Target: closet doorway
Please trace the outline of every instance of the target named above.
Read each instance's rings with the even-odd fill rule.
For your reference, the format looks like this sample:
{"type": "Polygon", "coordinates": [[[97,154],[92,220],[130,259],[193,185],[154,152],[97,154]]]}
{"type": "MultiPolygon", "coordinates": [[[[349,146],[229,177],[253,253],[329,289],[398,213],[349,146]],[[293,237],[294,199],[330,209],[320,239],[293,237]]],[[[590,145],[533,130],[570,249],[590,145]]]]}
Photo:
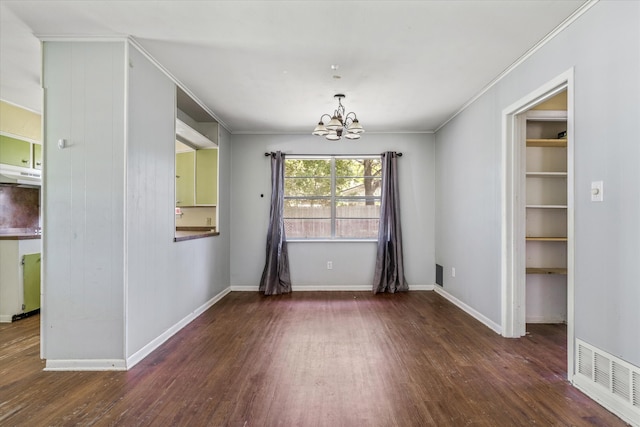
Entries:
{"type": "Polygon", "coordinates": [[[503,217],[503,306],[502,316],[503,335],[507,337],[521,337],[527,333],[527,324],[566,324],[567,342],[567,375],[570,380],[573,376],[573,309],[573,188],[572,69],[553,81],[504,110],[503,167],[504,172],[503,217]]]}

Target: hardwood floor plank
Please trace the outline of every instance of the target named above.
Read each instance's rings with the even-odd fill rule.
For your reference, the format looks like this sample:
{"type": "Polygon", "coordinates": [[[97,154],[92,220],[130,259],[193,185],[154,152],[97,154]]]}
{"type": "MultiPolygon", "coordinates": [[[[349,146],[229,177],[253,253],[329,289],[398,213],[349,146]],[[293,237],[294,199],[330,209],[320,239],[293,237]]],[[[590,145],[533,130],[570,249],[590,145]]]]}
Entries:
{"type": "Polygon", "coordinates": [[[503,339],[432,291],[374,295],[364,292],[304,292],[267,297],[254,293],[230,293],[128,372],[43,372],[44,363],[39,358],[39,317],[27,318],[10,325],[0,324],[0,425],[7,426],[369,426],[526,426],[530,425],[621,426],[625,423],[571,386],[566,379],[566,331],[563,325],[528,325],[528,335],[520,339],[503,339]]]}

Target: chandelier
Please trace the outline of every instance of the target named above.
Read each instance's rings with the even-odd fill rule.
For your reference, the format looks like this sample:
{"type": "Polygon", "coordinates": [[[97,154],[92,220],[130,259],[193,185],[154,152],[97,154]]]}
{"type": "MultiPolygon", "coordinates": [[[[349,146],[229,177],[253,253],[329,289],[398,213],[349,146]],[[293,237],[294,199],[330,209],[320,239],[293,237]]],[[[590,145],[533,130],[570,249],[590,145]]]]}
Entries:
{"type": "Polygon", "coordinates": [[[337,94],[333,97],[338,99],[339,106],[334,112],[332,117],[328,114],[323,114],[320,119],[312,134],[319,136],[324,136],[329,140],[335,141],[340,140],[345,132],[345,138],[350,139],[360,139],[360,134],[364,132],[364,128],[360,124],[355,113],[351,112],[345,114],[345,109],[340,100],[346,97],[344,94],[337,94]],[[323,121],[326,115],[330,120],[326,126],[323,121]]]}

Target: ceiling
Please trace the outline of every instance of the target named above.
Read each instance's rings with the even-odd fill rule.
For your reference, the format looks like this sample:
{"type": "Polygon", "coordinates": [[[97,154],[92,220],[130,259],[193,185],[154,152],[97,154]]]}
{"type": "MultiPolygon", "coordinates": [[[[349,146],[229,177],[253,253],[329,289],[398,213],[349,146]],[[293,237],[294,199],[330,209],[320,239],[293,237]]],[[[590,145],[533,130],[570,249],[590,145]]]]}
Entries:
{"type": "Polygon", "coordinates": [[[0,99],[41,112],[40,68],[40,44],[36,36],[131,36],[184,86],[198,97],[232,133],[310,133],[322,113],[332,113],[337,106],[333,94],[344,93],[346,110],[356,112],[361,123],[368,132],[429,132],[437,129],[500,74],[584,4],[585,0],[413,1],[90,1],[16,1],[0,0],[0,99]]]}

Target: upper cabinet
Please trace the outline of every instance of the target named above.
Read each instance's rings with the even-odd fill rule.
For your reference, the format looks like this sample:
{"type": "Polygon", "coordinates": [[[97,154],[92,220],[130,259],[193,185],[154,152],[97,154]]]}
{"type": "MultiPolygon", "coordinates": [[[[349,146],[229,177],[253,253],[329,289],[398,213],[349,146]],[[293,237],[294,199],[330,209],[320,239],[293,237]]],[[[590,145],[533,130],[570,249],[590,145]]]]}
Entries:
{"type": "Polygon", "coordinates": [[[196,151],[196,205],[216,205],[217,203],[218,150],[217,149],[201,149],[196,151]]]}
{"type": "Polygon", "coordinates": [[[41,147],[40,143],[42,138],[41,125],[41,115],[5,102],[0,100],[0,163],[2,164],[25,168],[33,168],[40,169],[42,164],[41,147]]]}
{"type": "Polygon", "coordinates": [[[40,144],[33,144],[33,168],[41,170],[42,168],[42,145],[40,144]]]}
{"type": "Polygon", "coordinates": [[[30,142],[14,138],[8,137],[4,135],[0,135],[0,163],[21,167],[30,168],[32,167],[31,156],[32,145],[30,142]]]}
{"type": "Polygon", "coordinates": [[[218,174],[218,123],[197,103],[182,90],[177,87],[176,142],[176,206],[184,207],[203,206],[215,206],[217,202],[218,174]]]}

